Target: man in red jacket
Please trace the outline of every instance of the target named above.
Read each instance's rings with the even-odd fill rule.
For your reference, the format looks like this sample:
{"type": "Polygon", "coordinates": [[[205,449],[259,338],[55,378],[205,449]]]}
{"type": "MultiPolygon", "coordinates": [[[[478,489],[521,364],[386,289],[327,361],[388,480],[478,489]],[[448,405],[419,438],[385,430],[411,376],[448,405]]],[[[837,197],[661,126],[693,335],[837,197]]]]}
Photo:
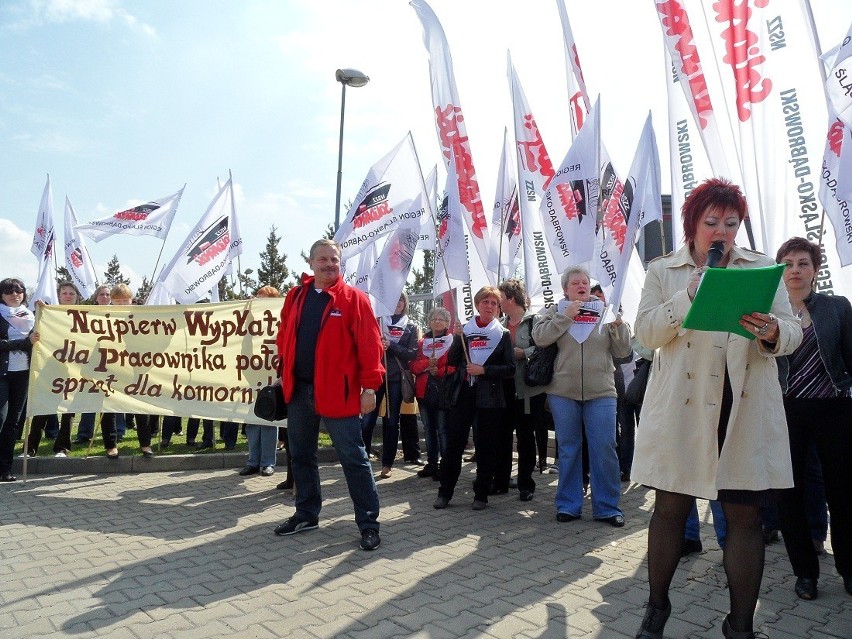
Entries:
{"type": "Polygon", "coordinates": [[[383,378],[381,334],[367,295],[344,283],[340,275],[340,246],[332,240],[322,239],[312,244],[308,262],[314,276],[302,275],[302,285],[290,290],[285,299],[277,340],[283,394],[288,406],[288,432],[296,494],[296,513],[275,529],[276,535],[289,535],[317,528],[322,503],[317,458],[319,423],[323,420],[342,465],[354,506],[356,522],[361,534],[360,548],[373,551],[380,543],[378,518],[379,504],[377,489],[360,431],[359,414],[367,414],[375,408],[375,393],[383,378]]]}

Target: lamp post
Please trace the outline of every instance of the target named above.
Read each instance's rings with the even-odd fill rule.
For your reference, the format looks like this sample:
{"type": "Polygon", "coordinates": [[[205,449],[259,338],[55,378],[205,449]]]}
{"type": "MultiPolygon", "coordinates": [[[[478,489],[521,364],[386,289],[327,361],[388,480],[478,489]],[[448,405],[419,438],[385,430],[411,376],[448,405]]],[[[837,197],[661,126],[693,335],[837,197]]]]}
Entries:
{"type": "Polygon", "coordinates": [[[344,129],[345,97],[347,86],[357,88],[365,86],[369,81],[369,77],[357,70],[353,69],[337,69],[335,76],[337,81],[341,83],[342,87],[339,141],[339,150],[336,195],[334,228],[336,232],[339,226],[342,172],[343,133],[344,129]]]}

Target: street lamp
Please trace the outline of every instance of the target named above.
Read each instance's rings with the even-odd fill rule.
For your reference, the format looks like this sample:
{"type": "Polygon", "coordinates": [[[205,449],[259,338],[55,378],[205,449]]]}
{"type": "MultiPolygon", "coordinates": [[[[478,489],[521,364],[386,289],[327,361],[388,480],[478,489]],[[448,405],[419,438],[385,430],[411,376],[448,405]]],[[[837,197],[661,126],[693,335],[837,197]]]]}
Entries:
{"type": "Polygon", "coordinates": [[[369,77],[357,70],[353,69],[338,69],[335,74],[336,80],[341,83],[342,87],[340,122],[339,143],[339,152],[337,178],[335,213],[335,220],[334,229],[337,230],[339,226],[341,193],[343,140],[346,86],[355,88],[364,87],[369,81],[369,77]]]}

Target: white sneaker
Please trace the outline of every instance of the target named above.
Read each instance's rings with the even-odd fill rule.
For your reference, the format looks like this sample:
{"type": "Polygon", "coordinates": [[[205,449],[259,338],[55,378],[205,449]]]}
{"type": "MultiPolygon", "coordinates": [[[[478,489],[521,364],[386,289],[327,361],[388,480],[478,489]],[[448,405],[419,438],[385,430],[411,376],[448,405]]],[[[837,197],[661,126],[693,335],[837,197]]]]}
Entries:
{"type": "Polygon", "coordinates": [[[59,458],[65,458],[67,457],[67,453],[63,451],[62,451],[55,453],[54,457],[59,458]]]}
{"type": "Polygon", "coordinates": [[[272,466],[262,467],[261,474],[263,476],[272,476],[274,473],[274,469],[272,466]]]}

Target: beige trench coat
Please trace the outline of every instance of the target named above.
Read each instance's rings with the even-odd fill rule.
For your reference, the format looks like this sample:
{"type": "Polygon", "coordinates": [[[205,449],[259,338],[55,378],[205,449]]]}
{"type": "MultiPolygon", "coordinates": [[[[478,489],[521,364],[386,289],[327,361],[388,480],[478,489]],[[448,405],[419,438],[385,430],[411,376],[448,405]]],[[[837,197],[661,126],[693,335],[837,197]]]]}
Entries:
{"type": "MultiPolygon", "coordinates": [[[[648,486],[714,500],[719,489],[761,490],[793,487],[788,434],[775,357],[792,353],[802,341],[801,326],[792,313],[784,283],[780,282],[770,311],[778,317],[780,335],[773,353],[760,342],[729,333],[687,330],[680,326],[691,304],[685,288],[695,265],[686,246],[676,252],[660,258],[649,264],[634,331],[640,343],[656,352],[637,430],[631,480],[648,486]],[[724,446],[719,455],[717,434],[726,366],[734,395],[724,446]]],[[[773,261],[764,255],[733,246],[728,268],[751,268],[773,265],[773,261]]]]}

